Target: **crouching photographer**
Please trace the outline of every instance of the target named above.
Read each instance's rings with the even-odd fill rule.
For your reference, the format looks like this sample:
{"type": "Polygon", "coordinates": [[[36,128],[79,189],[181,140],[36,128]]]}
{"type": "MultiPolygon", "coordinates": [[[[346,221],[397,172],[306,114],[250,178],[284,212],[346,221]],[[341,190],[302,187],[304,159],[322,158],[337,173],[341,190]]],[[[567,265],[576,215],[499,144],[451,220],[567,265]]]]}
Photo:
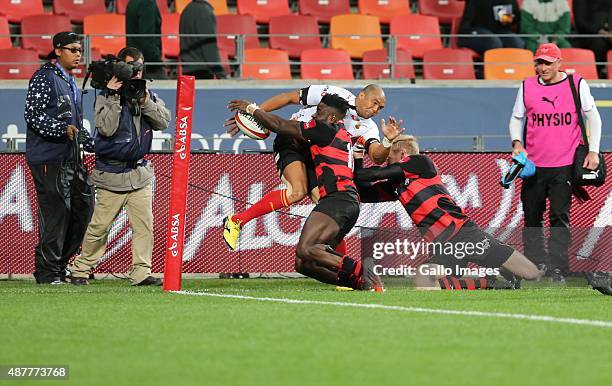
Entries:
{"type": "Polygon", "coordinates": [[[170,122],[170,113],[162,99],[146,88],[146,81],[141,79],[144,67],[144,56],[137,48],[127,47],[119,52],[117,61],[108,60],[92,64],[92,87],[102,89],[95,102],[95,143],[96,165],[91,177],[97,187],[97,198],[92,219],[87,229],[82,249],[82,255],[77,257],[72,268],[72,283],[76,285],[86,285],[88,276],[98,263],[106,248],[111,224],[122,208],[126,208],[132,231],[132,265],[128,275],[132,285],[162,285],[162,280],[151,276],[151,266],[153,241],[152,186],[154,175],[151,163],[143,157],[151,150],[152,130],[165,130],[170,122]]]}

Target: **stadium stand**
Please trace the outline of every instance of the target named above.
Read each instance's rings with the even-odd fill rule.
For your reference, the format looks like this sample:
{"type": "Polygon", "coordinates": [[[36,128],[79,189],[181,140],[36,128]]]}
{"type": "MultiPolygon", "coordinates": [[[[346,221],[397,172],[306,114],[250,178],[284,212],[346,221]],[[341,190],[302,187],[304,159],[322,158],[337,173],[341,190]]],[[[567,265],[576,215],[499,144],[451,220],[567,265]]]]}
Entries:
{"type": "Polygon", "coordinates": [[[44,58],[49,54],[52,48],[52,36],[59,31],[69,31],[72,29],[69,15],[32,15],[26,16],[22,19],[21,27],[22,37],[22,48],[36,51],[39,57],[44,58]],[[27,36],[29,35],[40,35],[38,36],[27,36]]]}
{"type": "Polygon", "coordinates": [[[7,17],[9,23],[19,24],[24,16],[40,14],[44,14],[43,4],[42,0],[0,0],[0,13],[7,17]]]}
{"type": "Polygon", "coordinates": [[[241,78],[246,79],[273,80],[287,80],[291,79],[291,74],[288,54],[284,51],[265,48],[259,48],[257,49],[246,49],[244,52],[244,63],[242,67],[242,71],[241,78]]]}
{"type": "MultiPolygon", "coordinates": [[[[390,79],[392,73],[390,65],[386,64],[388,60],[388,50],[384,48],[377,50],[366,51],[363,56],[363,78],[368,80],[383,79],[390,79]]],[[[403,49],[398,49],[396,52],[396,63],[393,68],[393,79],[415,79],[415,73],[411,51],[403,49]]]]}
{"type": "MultiPolygon", "coordinates": [[[[224,15],[229,13],[227,4],[226,0],[207,0],[213,7],[215,15],[224,15]]],[[[186,6],[192,1],[190,0],[175,0],[175,8],[177,13],[181,13],[186,6]]]]}
{"type": "Polygon", "coordinates": [[[576,73],[586,79],[599,79],[595,61],[595,56],[593,51],[585,49],[575,48],[563,48],[561,51],[563,60],[561,70],[571,74],[576,73]]]}
{"type": "Polygon", "coordinates": [[[607,71],[607,79],[612,79],[612,50],[611,50],[607,52],[607,57],[606,61],[608,62],[606,67],[607,71]]]}
{"type": "Polygon", "coordinates": [[[338,15],[331,18],[330,26],[331,48],[338,49],[343,49],[349,52],[352,58],[361,58],[366,51],[378,49],[383,49],[383,44],[379,20],[377,16],[363,15],[356,15],[351,14],[347,15],[338,15]]]}
{"type": "Polygon", "coordinates": [[[251,15],[255,17],[257,23],[267,24],[270,18],[275,16],[288,15],[290,12],[288,0],[237,0],[237,8],[238,14],[245,15],[251,15]]]}
{"type": "MultiPolygon", "coordinates": [[[[129,2],[129,0],[116,0],[116,9],[118,14],[125,14],[127,6],[129,2]]],[[[156,0],[158,7],[159,10],[162,15],[165,14],[170,13],[167,1],[165,0],[156,0]]],[[[77,0],[62,0],[65,1],[79,1],[77,0]]],[[[88,0],[83,0],[86,1],[90,1],[88,0]]],[[[93,12],[90,14],[94,14],[93,12]]],[[[53,0],[56,1],[58,0],[53,0]]]]}
{"type": "Polygon", "coordinates": [[[236,35],[242,34],[249,35],[245,37],[245,49],[254,49],[259,48],[259,38],[257,32],[257,27],[255,19],[252,15],[240,15],[229,14],[217,16],[217,38],[218,48],[226,51],[230,57],[234,57],[236,54],[236,35]]]}
{"type": "Polygon", "coordinates": [[[354,79],[353,71],[350,54],[343,50],[338,50],[326,48],[305,50],[301,56],[301,79],[329,79],[350,80],[354,79]]]}
{"type": "Polygon", "coordinates": [[[0,50],[0,61],[10,64],[0,64],[0,79],[6,80],[9,79],[29,79],[39,67],[38,54],[33,50],[18,48],[9,48],[0,50]]]}
{"type": "Polygon", "coordinates": [[[162,22],[161,26],[162,40],[162,54],[165,58],[172,59],[178,58],[180,51],[179,26],[180,18],[180,14],[176,13],[170,13],[166,14],[162,14],[162,22]]]}
{"type": "Polygon", "coordinates": [[[443,48],[438,19],[436,17],[419,15],[415,15],[397,16],[392,18],[390,24],[390,34],[397,37],[397,47],[410,50],[414,58],[423,58],[425,51],[443,48]]]}
{"type": "Polygon", "coordinates": [[[461,19],[465,6],[465,0],[419,0],[418,5],[419,13],[423,15],[437,17],[442,24],[451,24],[461,19]]]}
{"type": "Polygon", "coordinates": [[[507,48],[498,48],[486,51],[484,55],[484,79],[489,80],[521,80],[527,77],[535,75],[533,63],[533,53],[527,49],[507,48]]]}
{"type": "Polygon", "coordinates": [[[97,36],[91,36],[91,47],[99,49],[102,55],[115,54],[126,45],[125,30],[125,16],[123,15],[106,13],[108,14],[90,15],[84,17],[83,26],[84,33],[90,35],[99,35],[97,36]]]}
{"type": "Polygon", "coordinates": [[[436,79],[440,80],[445,79],[449,80],[454,79],[454,80],[461,79],[471,80],[475,79],[474,65],[471,54],[466,50],[447,48],[428,51],[423,55],[423,80],[436,79]]]}
{"type": "Polygon", "coordinates": [[[313,16],[318,18],[319,23],[329,24],[332,17],[337,15],[350,14],[351,12],[349,0],[299,0],[299,14],[313,16]]]}
{"type": "Polygon", "coordinates": [[[298,15],[284,15],[270,18],[269,27],[270,38],[269,41],[270,48],[284,50],[288,52],[290,57],[298,59],[304,50],[318,49],[322,48],[320,36],[319,38],[319,29],[316,17],[312,16],[298,15]],[[273,35],[289,35],[287,36],[271,36],[273,35]]]}
{"type": "Polygon", "coordinates": [[[396,16],[409,15],[410,13],[410,6],[408,1],[404,0],[359,0],[358,3],[359,14],[378,16],[382,24],[389,24],[392,17],[396,16]]]}
{"type": "Polygon", "coordinates": [[[84,16],[98,14],[102,14],[106,12],[106,6],[104,0],[53,0],[53,12],[57,15],[65,15],[69,16],[72,23],[82,24],[84,16]]]}

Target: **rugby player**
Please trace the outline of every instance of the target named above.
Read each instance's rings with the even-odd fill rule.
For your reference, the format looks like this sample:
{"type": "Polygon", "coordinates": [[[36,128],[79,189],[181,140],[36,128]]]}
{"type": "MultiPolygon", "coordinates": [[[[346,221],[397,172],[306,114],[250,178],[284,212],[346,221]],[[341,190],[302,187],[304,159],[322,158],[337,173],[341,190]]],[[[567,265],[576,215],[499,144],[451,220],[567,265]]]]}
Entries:
{"type": "MultiPolygon", "coordinates": [[[[365,141],[364,147],[370,158],[377,164],[382,164],[388,156],[392,140],[399,135],[398,126],[380,121],[384,137],[382,144],[379,139],[379,130],[373,119],[384,107],[386,99],[384,92],[380,86],[371,84],[361,90],[356,96],[347,90],[339,87],[326,85],[315,85],[277,95],[263,102],[259,109],[270,112],[291,104],[305,106],[293,115],[291,119],[304,122],[310,121],[322,97],[327,94],[335,94],[346,100],[350,104],[346,116],[342,117],[344,126],[352,138],[363,137],[365,141]]],[[[309,144],[301,140],[286,134],[277,134],[273,147],[277,169],[286,188],[270,192],[243,212],[227,216],[224,222],[223,237],[230,249],[236,249],[241,229],[248,221],[299,202],[308,194],[315,204],[319,198],[314,170],[309,152],[309,144]]],[[[233,135],[238,132],[233,119],[228,120],[229,132],[233,135]]],[[[346,254],[346,249],[343,241],[338,248],[339,253],[346,254]]]]}
{"type": "MultiPolygon", "coordinates": [[[[446,266],[464,267],[467,262],[472,262],[487,268],[503,268],[524,279],[538,279],[542,274],[534,264],[518,251],[494,238],[476,225],[454,201],[445,187],[435,166],[429,157],[419,154],[418,144],[413,136],[401,135],[394,142],[385,167],[361,168],[360,159],[355,162],[355,180],[359,188],[360,202],[378,202],[399,200],[426,242],[453,243],[470,243],[485,246],[476,253],[459,260],[451,254],[440,251],[427,262],[446,266]]],[[[424,277],[420,275],[417,279],[417,287],[432,287],[438,284],[434,276],[424,277]]],[[[440,282],[444,287],[461,286],[461,282],[452,283],[447,279],[440,282]]]]}
{"type": "Polygon", "coordinates": [[[350,106],[346,100],[334,94],[327,94],[322,97],[315,110],[311,120],[307,122],[288,120],[266,112],[253,103],[240,100],[231,101],[228,107],[231,111],[238,110],[252,115],[261,124],[277,134],[290,136],[310,146],[311,159],[313,163],[319,195],[318,203],[308,217],[302,230],[296,251],[295,271],[325,283],[358,289],[381,287],[369,270],[365,270],[360,260],[335,252],[334,249],[355,224],[359,214],[359,203],[356,186],[353,181],[351,142],[350,136],[341,122],[350,106]]]}

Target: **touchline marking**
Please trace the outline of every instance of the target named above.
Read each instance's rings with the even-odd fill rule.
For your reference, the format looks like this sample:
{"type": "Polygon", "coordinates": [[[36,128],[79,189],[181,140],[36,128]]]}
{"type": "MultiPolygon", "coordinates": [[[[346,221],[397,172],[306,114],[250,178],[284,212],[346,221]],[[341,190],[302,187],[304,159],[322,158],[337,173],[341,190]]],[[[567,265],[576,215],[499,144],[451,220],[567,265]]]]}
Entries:
{"type": "Polygon", "coordinates": [[[551,316],[508,313],[493,312],[471,311],[441,309],[414,307],[395,306],[389,305],[323,301],[282,298],[255,297],[249,296],[226,294],[204,292],[182,291],[172,291],[172,293],[194,296],[203,296],[225,298],[250,300],[294,304],[300,304],[323,305],[358,308],[375,309],[422,313],[469,316],[488,317],[550,322],[580,325],[584,325],[608,328],[612,328],[612,322],[608,321],[567,318],[560,318],[551,316]]]}

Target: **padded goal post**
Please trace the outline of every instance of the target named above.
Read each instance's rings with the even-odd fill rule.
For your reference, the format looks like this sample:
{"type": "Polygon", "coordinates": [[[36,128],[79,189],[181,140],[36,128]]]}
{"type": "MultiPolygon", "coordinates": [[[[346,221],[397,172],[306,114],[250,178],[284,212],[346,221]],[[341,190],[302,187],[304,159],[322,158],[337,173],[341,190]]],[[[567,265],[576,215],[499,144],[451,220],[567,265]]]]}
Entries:
{"type": "Polygon", "coordinates": [[[191,145],[192,120],[195,94],[195,78],[191,76],[179,76],[177,82],[177,95],[175,136],[171,183],[170,202],[168,217],[166,240],[164,277],[164,291],[170,291],[181,290],[181,278],[185,231],[185,216],[191,145]]]}

